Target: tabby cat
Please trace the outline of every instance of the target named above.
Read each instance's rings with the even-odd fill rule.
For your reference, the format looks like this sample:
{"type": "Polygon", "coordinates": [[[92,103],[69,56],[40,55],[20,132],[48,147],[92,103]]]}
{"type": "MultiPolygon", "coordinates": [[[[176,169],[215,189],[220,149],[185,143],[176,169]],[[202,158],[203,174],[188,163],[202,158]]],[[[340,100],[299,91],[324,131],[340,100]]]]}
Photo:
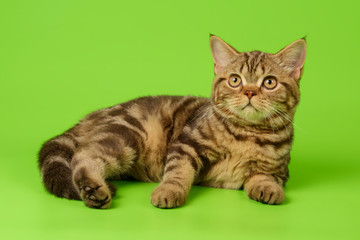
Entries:
{"type": "Polygon", "coordinates": [[[85,205],[92,208],[108,208],[116,189],[109,181],[129,178],[147,182],[161,182],[151,195],[151,203],[158,208],[175,208],[184,204],[192,184],[218,188],[235,189],[243,188],[251,199],[268,204],[280,204],[284,199],[283,187],[288,178],[288,166],[293,137],[293,118],[299,99],[299,81],[301,77],[306,53],[306,43],[304,39],[297,40],[274,55],[258,51],[246,52],[239,52],[216,36],[210,35],[210,44],[214,63],[215,75],[210,98],[187,96],[160,96],[140,98],[91,113],[69,130],[45,143],[39,153],[39,163],[44,184],[48,191],[59,197],[84,201],[85,205]]]}

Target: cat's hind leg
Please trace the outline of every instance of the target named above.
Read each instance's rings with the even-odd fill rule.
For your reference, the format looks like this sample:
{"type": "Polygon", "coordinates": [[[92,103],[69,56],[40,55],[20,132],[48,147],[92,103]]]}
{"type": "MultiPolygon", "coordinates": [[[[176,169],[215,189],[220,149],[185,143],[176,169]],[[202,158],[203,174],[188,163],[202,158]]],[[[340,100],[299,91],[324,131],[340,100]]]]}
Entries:
{"type": "Polygon", "coordinates": [[[136,157],[136,151],[124,139],[113,136],[107,136],[105,137],[99,137],[95,140],[80,148],[75,154],[71,163],[71,166],[73,174],[73,182],[86,206],[93,208],[99,208],[103,209],[109,207],[116,189],[115,187],[105,180],[115,176],[119,176],[123,173],[125,173],[131,168],[136,157]]]}
{"type": "Polygon", "coordinates": [[[95,174],[94,175],[94,171],[91,171],[91,168],[85,166],[75,170],[73,177],[73,181],[78,189],[80,195],[86,206],[93,208],[107,208],[110,206],[112,197],[110,189],[102,176],[99,176],[99,173],[95,174]]]}

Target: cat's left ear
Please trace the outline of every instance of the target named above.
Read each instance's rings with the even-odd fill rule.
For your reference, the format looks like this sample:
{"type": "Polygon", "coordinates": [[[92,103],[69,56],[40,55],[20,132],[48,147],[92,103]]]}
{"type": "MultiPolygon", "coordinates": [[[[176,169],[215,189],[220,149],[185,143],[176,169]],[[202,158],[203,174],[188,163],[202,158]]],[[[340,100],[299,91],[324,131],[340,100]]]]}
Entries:
{"type": "Polygon", "coordinates": [[[300,39],[295,41],[280,51],[276,54],[275,55],[279,60],[281,66],[288,72],[289,76],[294,78],[295,80],[299,80],[301,77],[303,69],[303,67],[306,55],[306,43],[305,39],[300,39]]]}

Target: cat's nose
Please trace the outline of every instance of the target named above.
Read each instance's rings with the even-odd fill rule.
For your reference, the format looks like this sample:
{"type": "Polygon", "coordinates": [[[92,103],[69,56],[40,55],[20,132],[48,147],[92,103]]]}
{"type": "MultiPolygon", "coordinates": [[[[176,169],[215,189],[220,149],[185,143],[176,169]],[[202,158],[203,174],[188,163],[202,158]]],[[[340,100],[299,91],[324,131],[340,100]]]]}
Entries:
{"type": "Polygon", "coordinates": [[[250,99],[254,96],[257,95],[254,91],[250,90],[246,90],[248,91],[245,91],[245,96],[246,94],[249,99],[250,99]]]}

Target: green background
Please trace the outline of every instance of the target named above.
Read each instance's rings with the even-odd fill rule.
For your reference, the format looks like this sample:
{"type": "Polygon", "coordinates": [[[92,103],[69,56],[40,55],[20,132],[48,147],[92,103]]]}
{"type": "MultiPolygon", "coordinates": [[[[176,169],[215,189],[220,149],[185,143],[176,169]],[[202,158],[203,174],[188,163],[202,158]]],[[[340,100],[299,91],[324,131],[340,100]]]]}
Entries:
{"type": "Polygon", "coordinates": [[[85,1],[70,0],[48,1],[26,1],[11,0],[0,2],[0,148],[0,207],[0,239],[9,239],[156,239],[360,239],[359,220],[360,211],[359,114],[359,88],[360,22],[358,1],[196,1],[192,0],[172,1],[123,1],[119,0],[85,1]],[[213,65],[209,45],[209,33],[217,34],[240,51],[258,50],[276,52],[293,41],[307,34],[308,52],[301,86],[302,98],[296,116],[295,138],[290,167],[290,179],[286,187],[286,200],[282,206],[268,206],[249,200],[245,192],[201,187],[194,187],[185,206],[174,210],[158,210],[150,204],[150,194],[157,184],[133,182],[117,182],[118,192],[111,209],[102,211],[86,208],[82,202],[56,198],[46,192],[41,183],[36,154],[44,141],[68,129],[89,112],[141,96],[159,94],[209,96],[213,77],[213,65]]]}

